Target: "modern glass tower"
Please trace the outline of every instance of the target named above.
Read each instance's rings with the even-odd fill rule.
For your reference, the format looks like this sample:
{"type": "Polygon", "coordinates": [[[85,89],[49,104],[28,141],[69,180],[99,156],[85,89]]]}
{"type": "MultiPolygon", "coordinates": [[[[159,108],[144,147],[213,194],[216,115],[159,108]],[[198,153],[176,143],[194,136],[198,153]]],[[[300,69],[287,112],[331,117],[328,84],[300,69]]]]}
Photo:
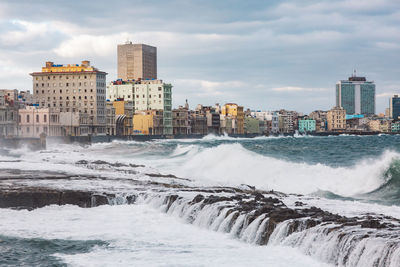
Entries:
{"type": "Polygon", "coordinates": [[[346,114],[358,114],[371,115],[375,114],[375,85],[373,81],[367,81],[365,77],[357,77],[354,72],[354,75],[346,80],[342,80],[337,82],[336,87],[336,106],[342,107],[346,110],[346,114]]]}
{"type": "Polygon", "coordinates": [[[398,95],[394,95],[394,96],[390,98],[389,106],[389,110],[390,116],[392,119],[399,120],[400,114],[400,98],[398,95]]]}

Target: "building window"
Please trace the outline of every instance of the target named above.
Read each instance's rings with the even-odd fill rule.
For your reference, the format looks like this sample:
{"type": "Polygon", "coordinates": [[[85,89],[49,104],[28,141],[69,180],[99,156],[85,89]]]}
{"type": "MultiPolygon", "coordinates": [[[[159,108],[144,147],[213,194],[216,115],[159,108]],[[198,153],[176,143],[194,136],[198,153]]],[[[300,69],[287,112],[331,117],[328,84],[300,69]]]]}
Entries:
{"type": "Polygon", "coordinates": [[[30,115],[28,114],[26,118],[27,123],[31,122],[30,121],[30,115]]]}
{"type": "Polygon", "coordinates": [[[36,118],[36,122],[39,123],[39,115],[37,113],[36,118]]]}
{"type": "Polygon", "coordinates": [[[44,117],[43,120],[45,124],[47,121],[47,116],[48,115],[44,114],[44,117]]]}

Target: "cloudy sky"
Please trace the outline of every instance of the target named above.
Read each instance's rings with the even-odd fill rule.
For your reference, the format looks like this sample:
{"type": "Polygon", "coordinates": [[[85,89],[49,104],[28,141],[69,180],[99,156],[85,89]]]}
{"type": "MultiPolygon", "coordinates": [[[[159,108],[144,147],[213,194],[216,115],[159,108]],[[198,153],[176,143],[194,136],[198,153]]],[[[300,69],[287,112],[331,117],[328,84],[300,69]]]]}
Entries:
{"type": "Polygon", "coordinates": [[[0,88],[31,89],[31,78],[28,73],[40,70],[46,60],[60,64],[77,63],[87,58],[96,67],[109,73],[108,81],[116,79],[116,45],[128,40],[158,46],[158,73],[160,78],[173,84],[174,107],[183,104],[186,98],[192,106],[198,103],[209,105],[216,103],[237,102],[248,108],[271,110],[284,108],[307,112],[317,109],[328,109],[335,104],[334,91],[336,81],[347,78],[356,68],[357,73],[375,81],[377,88],[377,112],[383,112],[388,105],[388,97],[394,93],[400,93],[400,1],[392,0],[262,1],[206,1],[175,0],[165,1],[130,1],[126,0],[68,1],[15,1],[0,0],[0,88]]]}

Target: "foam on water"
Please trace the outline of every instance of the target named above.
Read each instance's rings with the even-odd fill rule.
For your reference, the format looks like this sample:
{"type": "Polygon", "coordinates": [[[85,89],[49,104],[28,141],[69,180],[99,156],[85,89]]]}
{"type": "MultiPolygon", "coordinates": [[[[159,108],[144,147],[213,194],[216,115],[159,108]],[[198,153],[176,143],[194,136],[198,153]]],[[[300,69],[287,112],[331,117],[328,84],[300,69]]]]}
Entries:
{"type": "MultiPolygon", "coordinates": [[[[110,162],[138,163],[146,165],[146,169],[151,172],[158,171],[174,174],[180,177],[192,179],[198,185],[238,186],[242,184],[249,184],[260,189],[281,191],[287,193],[309,194],[319,190],[328,191],[341,196],[352,196],[367,193],[377,189],[387,181],[385,174],[393,162],[400,157],[398,152],[387,150],[377,158],[361,158],[355,165],[334,167],[319,163],[315,164],[289,161],[259,154],[244,148],[242,144],[236,142],[209,146],[198,144],[189,144],[179,141],[174,145],[165,144],[173,141],[165,141],[140,143],[131,141],[94,144],[90,146],[62,145],[51,147],[47,153],[32,152],[25,150],[12,151],[12,155],[24,162],[0,162],[0,168],[14,168],[32,170],[57,170],[77,173],[81,172],[94,175],[96,171],[82,168],[73,164],[78,160],[104,160],[110,162]]],[[[212,143],[216,142],[214,138],[222,138],[235,139],[231,137],[208,137],[212,143]]],[[[103,169],[103,174],[113,177],[113,172],[106,173],[103,169]]],[[[209,139],[201,139],[203,143],[209,139]]]]}
{"type": "Polygon", "coordinates": [[[74,266],[172,266],[246,266],[327,266],[300,253],[295,249],[276,246],[263,247],[251,245],[234,240],[223,234],[206,230],[184,223],[179,219],[163,214],[144,205],[103,206],[89,209],[84,209],[73,206],[51,206],[31,211],[18,211],[6,209],[0,209],[0,227],[2,235],[23,238],[32,238],[72,240],[104,240],[108,245],[97,246],[89,252],[85,251],[74,254],[65,254],[59,251],[55,256],[60,258],[65,262],[74,266]]]}
{"type": "Polygon", "coordinates": [[[306,163],[291,162],[261,155],[247,150],[240,144],[223,144],[218,146],[204,149],[190,148],[200,152],[193,154],[187,151],[180,160],[168,160],[156,162],[158,168],[175,173],[180,176],[194,178],[200,183],[205,184],[232,185],[249,184],[261,189],[282,191],[288,193],[297,193],[308,194],[322,189],[346,196],[369,192],[379,187],[384,181],[383,174],[389,167],[393,160],[400,157],[397,152],[387,151],[379,158],[375,160],[366,159],[351,167],[333,167],[320,164],[311,165],[306,163]]]}

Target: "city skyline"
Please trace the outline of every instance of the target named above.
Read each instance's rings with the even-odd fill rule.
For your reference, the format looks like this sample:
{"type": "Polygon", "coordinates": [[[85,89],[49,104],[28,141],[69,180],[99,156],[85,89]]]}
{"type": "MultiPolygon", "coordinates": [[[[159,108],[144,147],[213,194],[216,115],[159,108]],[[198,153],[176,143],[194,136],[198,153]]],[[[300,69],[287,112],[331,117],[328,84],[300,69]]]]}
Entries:
{"type": "MultiPolygon", "coordinates": [[[[398,24],[400,17],[396,11],[399,4],[387,2],[365,1],[361,4],[355,1],[315,2],[311,1],[301,4],[289,1],[267,5],[260,3],[247,7],[245,3],[235,2],[232,8],[225,4],[226,11],[220,15],[221,3],[207,3],[200,8],[192,2],[175,2],[170,6],[179,5],[179,12],[161,2],[137,2],[134,8],[109,12],[108,2],[99,1],[95,7],[86,2],[71,2],[60,7],[53,3],[36,2],[37,12],[29,12],[24,7],[28,2],[15,3],[4,1],[0,4],[0,30],[1,72],[2,88],[16,88],[22,90],[32,90],[30,73],[40,69],[42,62],[51,61],[62,64],[79,62],[84,59],[90,60],[96,67],[109,73],[107,82],[117,79],[117,44],[122,44],[128,39],[136,43],[145,43],[158,48],[158,77],[173,84],[174,107],[184,104],[186,98],[191,106],[199,103],[210,105],[216,103],[236,102],[250,109],[274,110],[284,108],[307,113],[317,109],[329,110],[335,103],[335,82],[348,78],[355,67],[360,76],[366,76],[376,84],[376,113],[384,112],[392,95],[400,93],[398,39],[400,35],[398,24]],[[163,20],[159,15],[165,12],[171,15],[163,20]],[[126,18],[135,12],[135,21],[126,18]],[[46,10],[39,7],[46,4],[46,10]]],[[[130,2],[116,1],[121,5],[129,5],[130,2]]]]}

